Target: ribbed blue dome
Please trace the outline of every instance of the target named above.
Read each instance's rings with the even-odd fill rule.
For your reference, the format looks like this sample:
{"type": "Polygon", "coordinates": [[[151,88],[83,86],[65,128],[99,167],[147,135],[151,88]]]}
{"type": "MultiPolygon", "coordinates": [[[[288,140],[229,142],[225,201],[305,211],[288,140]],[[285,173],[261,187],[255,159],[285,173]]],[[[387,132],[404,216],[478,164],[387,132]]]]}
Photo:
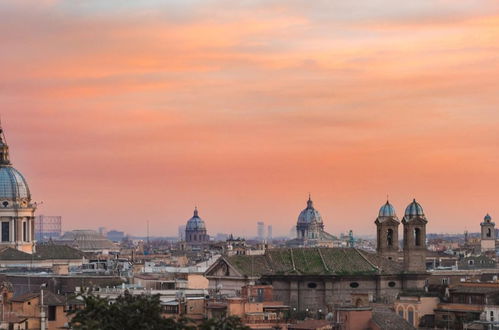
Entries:
{"type": "Polygon", "coordinates": [[[205,230],[206,228],[204,221],[199,217],[197,207],[194,211],[194,213],[193,217],[188,220],[186,226],[186,230],[205,230]]]}
{"type": "Polygon", "coordinates": [[[30,191],[27,183],[25,179],[21,173],[11,166],[0,166],[0,200],[16,200],[25,199],[30,200],[31,198],[30,191]]]}
{"type": "Polygon", "coordinates": [[[307,206],[299,215],[298,219],[298,223],[310,223],[313,221],[315,221],[319,223],[323,223],[322,218],[319,212],[313,207],[313,203],[309,196],[309,200],[307,202],[307,206]]]}
{"type": "Polygon", "coordinates": [[[396,217],[396,215],[394,207],[388,201],[380,208],[379,213],[379,217],[396,217]]]}
{"type": "Polygon", "coordinates": [[[488,214],[486,214],[485,218],[484,216],[484,221],[487,222],[491,222],[492,219],[490,215],[488,214]]]}
{"type": "Polygon", "coordinates": [[[408,217],[417,217],[415,216],[423,217],[425,216],[424,213],[423,209],[419,203],[414,199],[412,203],[408,205],[405,211],[405,216],[408,217]]]}

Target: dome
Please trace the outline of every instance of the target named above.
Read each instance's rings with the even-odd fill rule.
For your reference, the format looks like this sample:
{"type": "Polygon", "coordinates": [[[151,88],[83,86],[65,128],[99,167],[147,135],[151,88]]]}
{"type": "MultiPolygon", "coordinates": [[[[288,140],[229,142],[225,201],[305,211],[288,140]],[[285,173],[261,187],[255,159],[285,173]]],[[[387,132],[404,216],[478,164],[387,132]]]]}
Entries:
{"type": "Polygon", "coordinates": [[[419,203],[414,199],[412,203],[408,205],[405,211],[405,216],[411,218],[409,217],[414,217],[418,216],[419,217],[425,217],[423,209],[419,203]]]}
{"type": "Polygon", "coordinates": [[[396,215],[394,207],[388,201],[380,208],[379,213],[379,217],[396,217],[396,215]]]}
{"type": "Polygon", "coordinates": [[[31,198],[30,191],[27,183],[25,179],[21,173],[11,166],[0,166],[0,200],[14,200],[25,199],[30,200],[31,198]]]}
{"type": "Polygon", "coordinates": [[[73,245],[79,249],[83,251],[90,251],[115,249],[115,245],[108,239],[97,232],[93,230],[73,230],[66,233],[60,237],[57,241],[68,245],[73,245]]]}
{"type": "Polygon", "coordinates": [[[206,230],[206,227],[204,221],[199,217],[197,208],[195,208],[193,217],[191,218],[187,221],[186,230],[206,230]]]}
{"type": "Polygon", "coordinates": [[[298,218],[298,223],[310,223],[314,221],[319,222],[317,223],[322,223],[322,218],[319,212],[315,209],[314,209],[312,200],[311,200],[309,196],[309,200],[307,202],[307,206],[300,214],[298,218]]]}
{"type": "Polygon", "coordinates": [[[485,218],[484,216],[484,221],[487,222],[491,222],[492,219],[490,215],[488,214],[486,214],[485,218]]]}

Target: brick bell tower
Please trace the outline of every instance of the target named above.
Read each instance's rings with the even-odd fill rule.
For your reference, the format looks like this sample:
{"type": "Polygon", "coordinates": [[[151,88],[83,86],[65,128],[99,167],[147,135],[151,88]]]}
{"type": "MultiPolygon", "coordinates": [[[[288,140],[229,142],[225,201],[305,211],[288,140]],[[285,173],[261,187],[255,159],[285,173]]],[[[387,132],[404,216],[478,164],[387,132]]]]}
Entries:
{"type": "Polygon", "coordinates": [[[394,207],[388,201],[380,208],[378,216],[375,222],[377,229],[377,254],[390,260],[398,261],[399,247],[398,230],[400,223],[396,215],[394,207]]]}
{"type": "Polygon", "coordinates": [[[427,252],[426,239],[426,225],[428,221],[420,204],[414,199],[412,203],[407,206],[402,223],[404,227],[404,241],[403,245],[404,261],[404,271],[408,273],[422,273],[426,272],[426,256],[427,252]]]}

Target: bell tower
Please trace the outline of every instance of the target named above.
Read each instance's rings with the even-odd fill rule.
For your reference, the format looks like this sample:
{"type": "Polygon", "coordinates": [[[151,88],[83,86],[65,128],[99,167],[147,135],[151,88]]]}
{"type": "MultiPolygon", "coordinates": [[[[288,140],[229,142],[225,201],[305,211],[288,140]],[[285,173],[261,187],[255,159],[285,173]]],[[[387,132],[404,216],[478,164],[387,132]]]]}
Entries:
{"type": "Polygon", "coordinates": [[[404,217],[402,221],[404,228],[404,241],[403,245],[404,257],[404,271],[409,273],[426,272],[426,256],[427,252],[426,239],[426,225],[428,221],[420,204],[414,199],[412,203],[407,206],[404,217]]]}
{"type": "Polygon", "coordinates": [[[495,224],[492,220],[491,216],[488,213],[484,218],[483,222],[480,224],[481,228],[481,252],[491,251],[495,251],[496,234],[495,229],[495,224]]]}
{"type": "Polygon", "coordinates": [[[393,206],[388,201],[379,209],[379,214],[375,222],[377,229],[377,254],[390,260],[397,261],[399,252],[398,228],[400,223],[397,217],[393,206]]]}

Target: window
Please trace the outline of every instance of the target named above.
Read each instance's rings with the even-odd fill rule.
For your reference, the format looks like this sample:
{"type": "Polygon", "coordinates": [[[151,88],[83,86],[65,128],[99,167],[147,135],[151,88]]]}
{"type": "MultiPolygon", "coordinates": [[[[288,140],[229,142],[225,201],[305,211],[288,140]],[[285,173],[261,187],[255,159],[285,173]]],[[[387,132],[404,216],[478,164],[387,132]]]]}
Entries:
{"type": "Polygon", "coordinates": [[[388,286],[393,288],[394,286],[395,288],[396,284],[394,281],[390,281],[388,284],[388,286]]]}
{"type": "Polygon", "coordinates": [[[309,282],[311,283],[308,283],[308,288],[309,288],[313,289],[317,287],[317,284],[313,282],[309,282]]]}
{"type": "Polygon", "coordinates": [[[56,306],[48,306],[48,321],[55,321],[56,319],[56,306]]]}
{"type": "Polygon", "coordinates": [[[2,222],[1,231],[1,241],[4,242],[8,242],[10,237],[10,223],[8,222],[2,222]]]}
{"type": "Polygon", "coordinates": [[[393,229],[388,229],[387,232],[387,245],[388,247],[392,247],[393,245],[393,229]]]}
{"type": "Polygon", "coordinates": [[[415,240],[415,244],[416,246],[420,246],[422,245],[421,242],[421,229],[419,228],[415,228],[414,233],[415,240]]]}
{"type": "Polygon", "coordinates": [[[351,282],[350,285],[351,288],[355,288],[359,287],[359,283],[357,282],[351,282]]]}
{"type": "Polygon", "coordinates": [[[442,285],[448,285],[449,283],[449,278],[442,278],[442,285]]]}
{"type": "Polygon", "coordinates": [[[414,312],[412,308],[409,308],[408,311],[408,317],[407,321],[412,325],[414,325],[414,312]]]}
{"type": "Polygon", "coordinates": [[[27,223],[25,220],[23,223],[23,241],[25,241],[26,243],[27,239],[27,223]]]}
{"type": "Polygon", "coordinates": [[[486,234],[489,239],[491,236],[491,230],[489,227],[487,230],[487,234],[486,234]]]}
{"type": "Polygon", "coordinates": [[[398,312],[399,316],[403,318],[404,314],[403,307],[400,306],[398,310],[398,312]]]}

